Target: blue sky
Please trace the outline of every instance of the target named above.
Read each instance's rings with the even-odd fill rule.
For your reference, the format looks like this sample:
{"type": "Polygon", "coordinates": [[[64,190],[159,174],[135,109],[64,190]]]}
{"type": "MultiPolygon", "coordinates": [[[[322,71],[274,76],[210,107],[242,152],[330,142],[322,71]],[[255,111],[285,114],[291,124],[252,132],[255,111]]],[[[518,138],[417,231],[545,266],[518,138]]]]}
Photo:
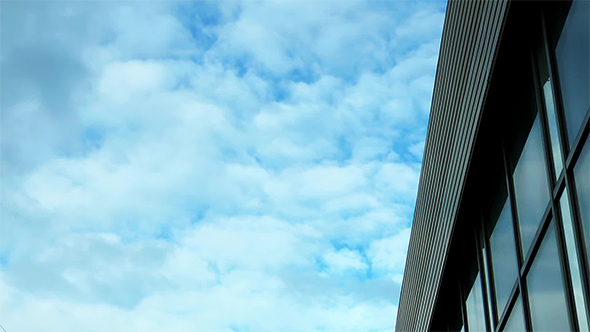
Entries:
{"type": "Polygon", "coordinates": [[[207,2],[1,2],[0,105],[1,160],[0,211],[0,323],[9,331],[224,331],[391,331],[394,325],[417,186],[446,3],[438,1],[247,1],[207,2]]]}

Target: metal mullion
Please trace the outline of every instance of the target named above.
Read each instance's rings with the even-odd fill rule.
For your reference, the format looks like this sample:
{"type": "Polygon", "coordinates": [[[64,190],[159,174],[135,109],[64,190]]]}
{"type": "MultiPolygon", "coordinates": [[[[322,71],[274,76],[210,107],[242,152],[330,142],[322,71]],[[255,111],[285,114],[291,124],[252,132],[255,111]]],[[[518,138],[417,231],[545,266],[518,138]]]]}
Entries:
{"type": "Polygon", "coordinates": [[[469,329],[467,315],[467,310],[465,306],[465,302],[466,298],[463,291],[462,283],[459,280],[458,285],[458,289],[460,301],[460,310],[461,308],[463,327],[465,332],[469,332],[469,329]]]}
{"type": "MultiPolygon", "coordinates": [[[[540,81],[537,64],[538,60],[531,49],[531,64],[533,76],[533,85],[538,112],[541,124],[541,130],[544,152],[543,152],[546,169],[546,174],[551,195],[550,200],[550,207],[553,211],[552,216],[556,231],[558,251],[560,260],[560,265],[568,306],[567,310],[571,329],[578,330],[578,324],[576,316],[575,303],[569,263],[562,220],[560,212],[557,207],[555,196],[553,194],[553,190],[556,186],[556,177],[553,166],[553,154],[550,134],[548,126],[547,111],[542,97],[543,93],[540,85],[540,81]]],[[[530,255],[526,260],[526,264],[523,268],[522,276],[526,270],[531,265],[535,255],[535,251],[540,247],[544,237],[539,236],[539,231],[533,240],[533,250],[530,251],[530,255]]],[[[547,228],[550,221],[549,216],[544,216],[543,223],[540,232],[547,228]]],[[[542,24],[540,29],[543,30],[542,24]]]]}
{"type": "Polygon", "coordinates": [[[497,305],[496,298],[495,281],[494,276],[492,256],[491,257],[489,238],[485,227],[485,223],[484,218],[482,213],[480,220],[482,227],[483,239],[485,247],[484,249],[484,253],[486,256],[487,264],[486,269],[489,280],[490,301],[492,306],[491,310],[492,316],[493,321],[490,327],[493,331],[494,326],[498,326],[498,322],[497,305]]]}
{"type": "Polygon", "coordinates": [[[580,131],[573,144],[568,157],[565,162],[566,167],[570,168],[575,164],[583,146],[589,131],[590,123],[589,125],[590,119],[590,112],[587,112],[585,117],[583,121],[583,124],[580,131]]]}
{"type": "MultiPolygon", "coordinates": [[[[518,216],[512,178],[508,162],[504,141],[502,139],[502,156],[504,167],[508,198],[510,202],[511,212],[517,255],[518,271],[518,283],[520,286],[522,297],[525,320],[525,326],[528,331],[532,330],[532,323],[530,313],[530,309],[528,301],[528,293],[521,276],[521,266],[523,265],[522,248],[518,223],[518,216]]],[[[506,317],[502,317],[505,322],[506,317]]]]}
{"type": "Polygon", "coordinates": [[[492,324],[489,320],[489,313],[487,284],[487,277],[486,275],[487,269],[484,264],[484,261],[482,257],[481,248],[485,249],[483,246],[481,235],[483,231],[482,226],[480,221],[479,228],[476,224],[474,228],[473,227],[474,233],[473,235],[475,238],[476,256],[480,279],[480,285],[482,292],[482,297],[484,309],[484,313],[486,325],[486,331],[491,330],[492,324]]]}
{"type": "Polygon", "coordinates": [[[559,177],[556,181],[555,187],[553,189],[552,193],[552,197],[557,198],[560,196],[563,189],[563,187],[565,183],[565,171],[562,171],[559,177]]]}

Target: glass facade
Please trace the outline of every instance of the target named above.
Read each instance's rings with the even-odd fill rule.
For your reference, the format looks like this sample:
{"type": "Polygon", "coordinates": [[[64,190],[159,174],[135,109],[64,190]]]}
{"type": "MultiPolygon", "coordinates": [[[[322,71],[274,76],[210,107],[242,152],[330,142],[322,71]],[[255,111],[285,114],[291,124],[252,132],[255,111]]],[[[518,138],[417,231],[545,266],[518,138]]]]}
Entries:
{"type": "Polygon", "coordinates": [[[564,235],[566,242],[568,260],[570,269],[570,273],[572,277],[572,287],[574,294],[574,299],[576,308],[576,312],[579,319],[579,327],[580,331],[590,331],[590,327],[586,313],[588,307],[584,298],[584,293],[582,272],[580,264],[580,255],[578,255],[578,247],[576,243],[574,227],[576,226],[573,222],[569,205],[569,199],[567,191],[564,189],[560,202],[561,213],[563,221],[564,235]]]}
{"type": "Polygon", "coordinates": [[[584,230],[585,240],[587,245],[586,249],[589,249],[590,245],[590,142],[589,144],[590,138],[588,138],[585,143],[574,169],[574,176],[577,194],[577,199],[579,206],[579,210],[580,216],[584,230]]]}
{"type": "Polygon", "coordinates": [[[520,297],[518,297],[513,307],[505,325],[503,331],[510,332],[523,332],[527,331],[525,323],[524,316],[522,301],[520,297]]]}
{"type": "Polygon", "coordinates": [[[575,0],[572,4],[555,49],[558,70],[561,86],[561,93],[563,101],[563,110],[565,117],[567,130],[567,134],[571,147],[581,127],[584,118],[590,105],[590,86],[589,82],[590,64],[590,26],[589,22],[590,12],[590,2],[586,0],[575,0]]]}
{"type": "Polygon", "coordinates": [[[522,244],[523,255],[527,254],[541,220],[546,207],[549,201],[549,196],[546,171],[545,170],[545,158],[543,152],[543,141],[541,131],[541,124],[539,116],[537,115],[513,174],[514,188],[518,213],[519,227],[522,244]]]}
{"type": "Polygon", "coordinates": [[[558,124],[559,120],[557,111],[556,110],[556,102],[553,91],[554,91],[554,82],[551,78],[548,58],[544,41],[541,39],[537,48],[536,56],[539,75],[539,81],[542,88],[542,100],[546,111],[551,147],[551,151],[553,158],[553,175],[557,177],[561,172],[563,168],[562,153],[562,149],[558,131],[558,124]]]}
{"type": "Polygon", "coordinates": [[[532,264],[531,268],[526,278],[527,284],[533,330],[538,331],[566,331],[570,329],[568,318],[567,307],[560,266],[557,242],[554,226],[550,225],[532,264]]]}
{"type": "Polygon", "coordinates": [[[465,327],[466,331],[547,331],[590,330],[589,296],[590,218],[590,128],[589,120],[590,104],[590,55],[588,51],[590,39],[590,1],[573,1],[558,31],[549,33],[550,26],[543,17],[539,19],[539,38],[532,45],[531,54],[533,107],[534,111],[529,120],[523,115],[516,126],[527,127],[523,135],[503,135],[502,142],[503,175],[506,185],[496,196],[490,195],[485,199],[503,202],[495,215],[482,206],[481,210],[483,227],[475,227],[475,237],[485,244],[475,250],[478,257],[478,272],[472,272],[470,280],[477,274],[464,303],[465,327]],[[507,151],[506,146],[513,146],[511,140],[520,140],[513,150],[507,151]],[[550,35],[557,39],[550,40],[550,35]]]}
{"type": "MultiPolygon", "coordinates": [[[[497,49],[491,64],[477,72],[464,71],[437,76],[437,84],[447,90],[433,99],[435,139],[429,146],[433,151],[426,165],[436,164],[441,157],[452,161],[448,168],[432,168],[420,182],[423,192],[418,217],[421,222],[414,253],[426,253],[436,261],[431,266],[441,268],[430,274],[427,268],[420,269],[426,276],[413,283],[411,314],[422,320],[421,305],[429,306],[420,326],[422,330],[428,318],[430,330],[497,331],[590,331],[590,1],[502,2],[490,1],[511,6],[500,24],[500,39],[487,47],[497,49]],[[464,92],[482,71],[485,95],[480,98],[464,92]],[[472,118],[478,119],[477,129],[462,130],[462,125],[472,118]],[[436,251],[422,251],[432,243],[443,243],[436,251]],[[444,170],[444,181],[433,181],[444,170]],[[425,289],[431,299],[424,305],[425,289]],[[423,279],[427,288],[421,288],[423,279]]],[[[445,70],[462,61],[462,48],[453,47],[463,37],[451,33],[468,29],[475,31],[486,24],[466,23],[467,12],[478,12],[479,6],[463,5],[472,2],[451,1],[460,10],[446,28],[451,37],[441,47],[448,55],[441,68],[445,70]]],[[[473,48],[474,37],[464,44],[467,50],[473,48]]]]}
{"type": "Polygon", "coordinates": [[[466,308],[468,325],[470,331],[486,331],[486,320],[485,316],[483,299],[482,286],[480,277],[479,273],[478,273],[471,290],[469,294],[465,304],[466,308]]]}
{"type": "Polygon", "coordinates": [[[500,315],[508,301],[512,289],[517,279],[518,273],[518,269],[516,251],[514,240],[514,232],[512,222],[512,215],[510,209],[510,205],[508,199],[506,202],[498,219],[489,240],[492,259],[494,282],[498,315],[500,315]]]}

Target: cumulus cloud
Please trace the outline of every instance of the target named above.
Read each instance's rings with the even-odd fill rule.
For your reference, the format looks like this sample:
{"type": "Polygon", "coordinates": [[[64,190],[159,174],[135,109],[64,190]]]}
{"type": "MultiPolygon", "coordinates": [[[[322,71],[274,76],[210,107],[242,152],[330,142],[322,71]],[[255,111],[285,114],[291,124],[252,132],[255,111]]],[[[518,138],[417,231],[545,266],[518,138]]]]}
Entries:
{"type": "Polygon", "coordinates": [[[363,257],[359,253],[346,248],[336,251],[328,252],[324,254],[324,259],[331,273],[341,273],[348,270],[366,270],[369,266],[363,261],[363,257]]]}
{"type": "Polygon", "coordinates": [[[409,242],[410,230],[409,228],[403,228],[395,235],[385,238],[373,241],[370,245],[368,252],[368,255],[373,263],[373,268],[386,274],[398,281],[401,276],[399,272],[405,263],[406,251],[409,242]]]}
{"type": "Polygon", "coordinates": [[[445,4],[434,2],[358,2],[249,1],[199,2],[5,2],[1,3],[0,112],[0,322],[8,331],[152,331],[385,331],[393,328],[418,179],[445,4]]]}

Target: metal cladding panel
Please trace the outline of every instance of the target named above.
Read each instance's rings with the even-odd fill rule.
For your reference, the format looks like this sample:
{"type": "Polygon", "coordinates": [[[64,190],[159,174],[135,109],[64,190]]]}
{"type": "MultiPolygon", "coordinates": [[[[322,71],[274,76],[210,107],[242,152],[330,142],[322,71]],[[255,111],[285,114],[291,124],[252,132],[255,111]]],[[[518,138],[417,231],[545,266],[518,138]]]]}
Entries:
{"type": "Polygon", "coordinates": [[[508,8],[508,0],[464,1],[452,0],[448,3],[440,50],[424,157],[420,180],[397,317],[396,331],[423,331],[429,329],[449,245],[476,133],[501,32],[508,8]]]}

